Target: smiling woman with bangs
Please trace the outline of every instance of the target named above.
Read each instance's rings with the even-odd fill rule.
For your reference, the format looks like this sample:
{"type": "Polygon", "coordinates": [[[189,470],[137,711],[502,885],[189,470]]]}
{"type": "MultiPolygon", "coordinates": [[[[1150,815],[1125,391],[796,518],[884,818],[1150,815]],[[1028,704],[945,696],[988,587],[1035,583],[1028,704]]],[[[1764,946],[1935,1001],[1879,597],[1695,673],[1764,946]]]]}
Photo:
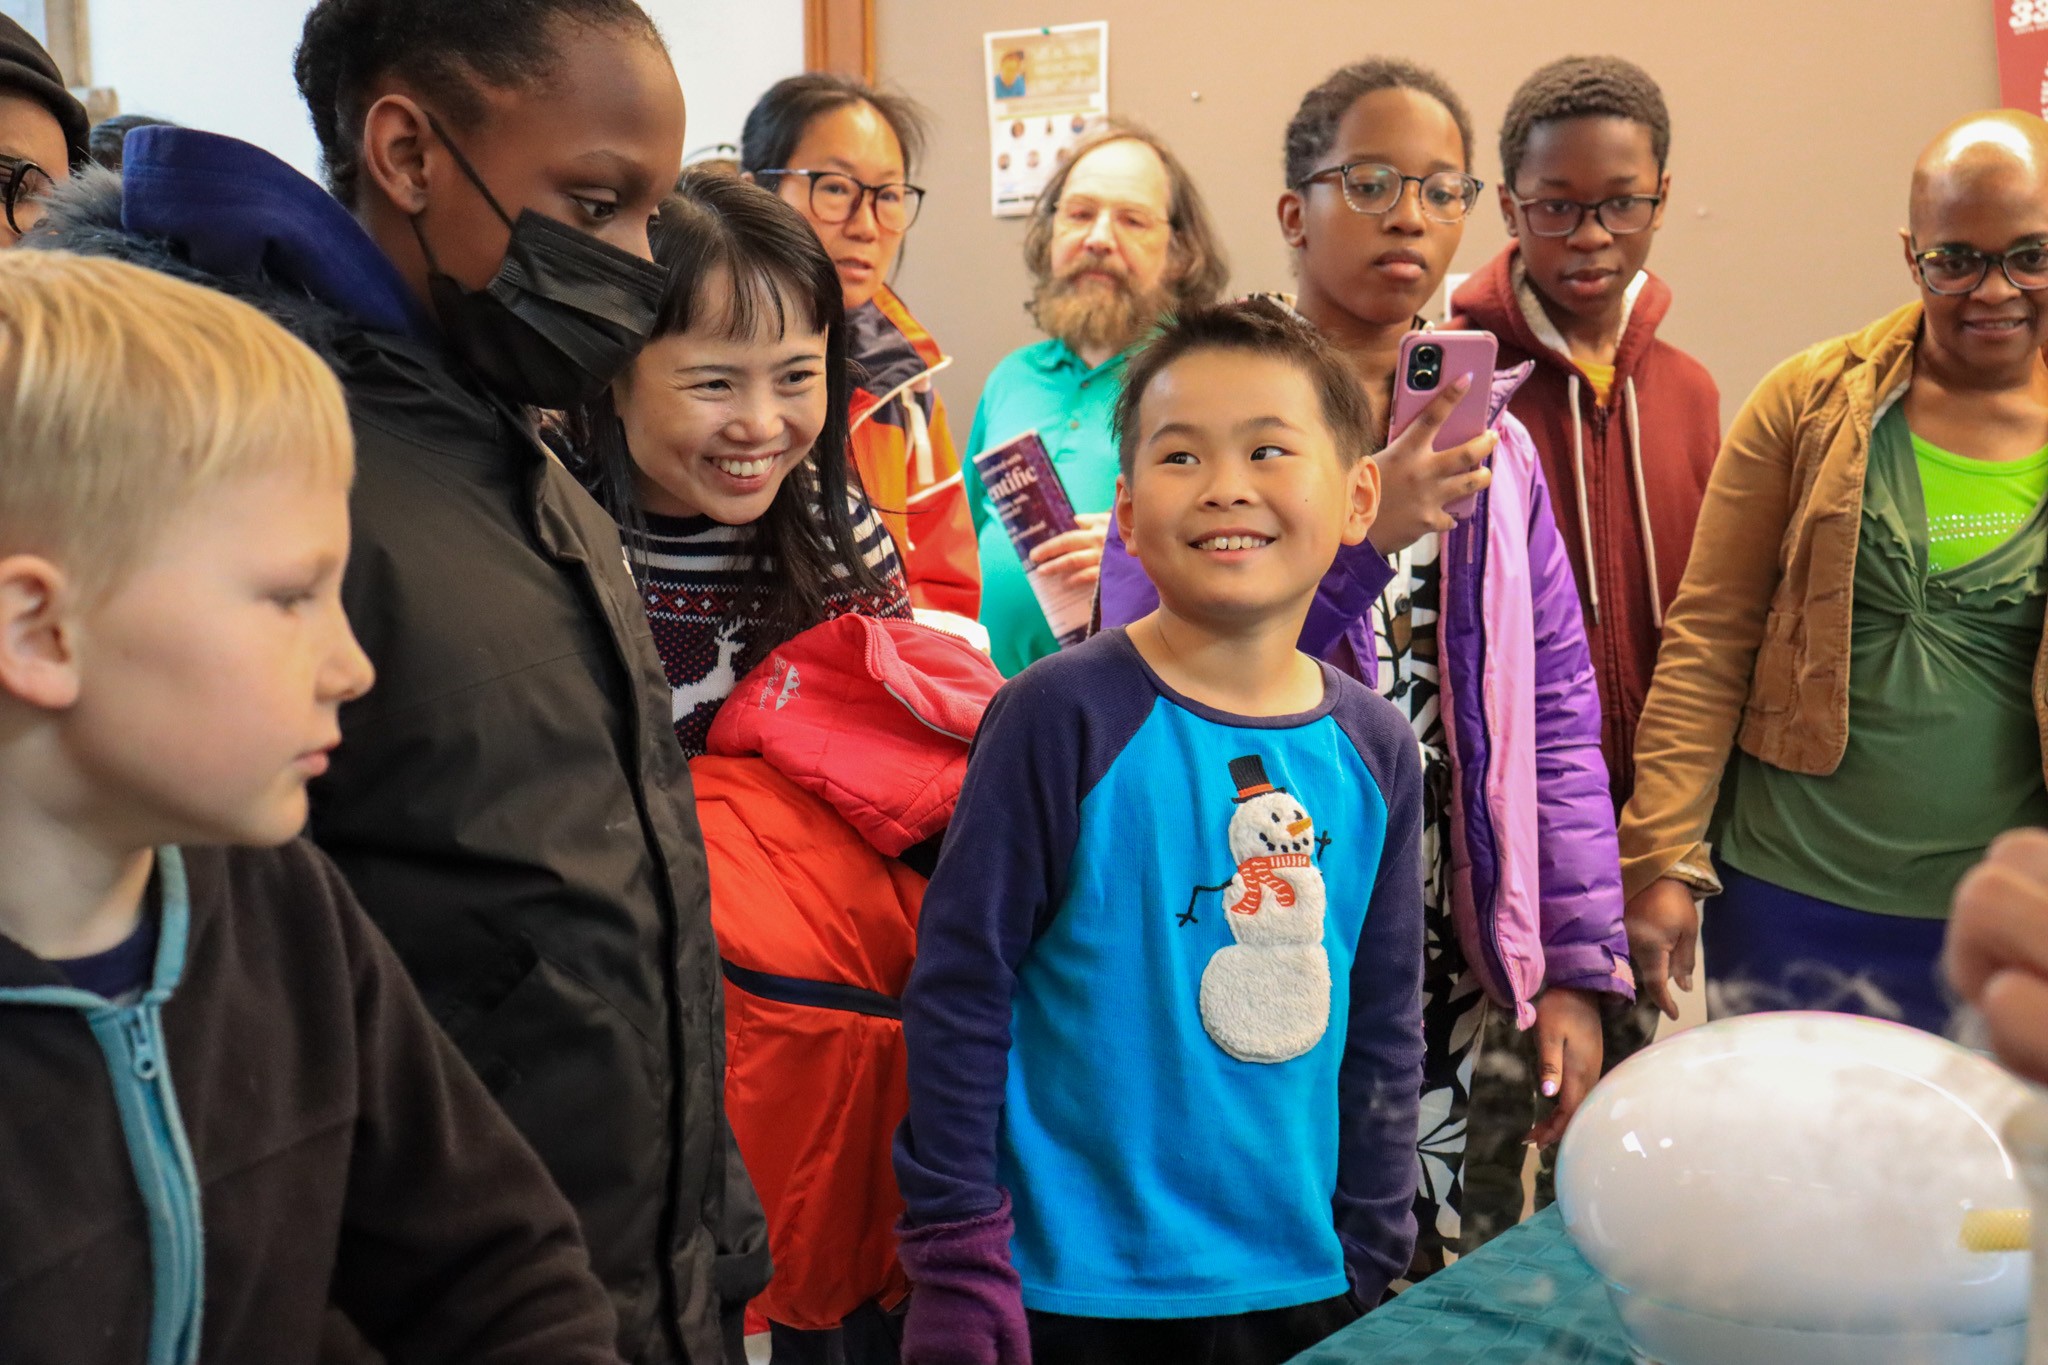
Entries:
{"type": "Polygon", "coordinates": [[[583,481],[620,523],[671,685],[674,727],[687,757],[703,754],[715,713],[738,680],[773,648],[811,625],[845,614],[907,618],[912,612],[895,548],[848,461],[848,328],[835,265],[798,212],[765,189],[707,172],[690,172],[650,230],[655,260],[669,272],[653,338],[609,393],[575,415],[576,456],[583,481]]]}

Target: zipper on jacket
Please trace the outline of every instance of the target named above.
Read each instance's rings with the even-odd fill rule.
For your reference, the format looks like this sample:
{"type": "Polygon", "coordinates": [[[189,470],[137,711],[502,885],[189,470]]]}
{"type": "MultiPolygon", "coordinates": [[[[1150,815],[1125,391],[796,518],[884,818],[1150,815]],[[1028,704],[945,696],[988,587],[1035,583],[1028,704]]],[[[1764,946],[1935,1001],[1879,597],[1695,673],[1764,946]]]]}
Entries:
{"type": "Polygon", "coordinates": [[[148,1355],[149,1365],[191,1365],[198,1360],[204,1285],[203,1229],[199,1182],[175,1097],[161,1022],[161,1006],[153,991],[137,1004],[91,1012],[87,1019],[106,1054],[118,1108],[137,1183],[147,1215],[154,1287],[148,1355]]]}
{"type": "Polygon", "coordinates": [[[0,1005],[66,1009],[80,1015],[101,1050],[137,1188],[146,1215],[153,1283],[145,1365],[194,1365],[199,1358],[204,1290],[204,1246],[201,1186],[175,1094],[161,1012],[183,976],[190,919],[188,889],[180,850],[166,846],[155,851],[161,904],[157,952],[149,983],[138,1001],[120,1006],[92,992],[64,984],[0,989],[0,1005]]]}

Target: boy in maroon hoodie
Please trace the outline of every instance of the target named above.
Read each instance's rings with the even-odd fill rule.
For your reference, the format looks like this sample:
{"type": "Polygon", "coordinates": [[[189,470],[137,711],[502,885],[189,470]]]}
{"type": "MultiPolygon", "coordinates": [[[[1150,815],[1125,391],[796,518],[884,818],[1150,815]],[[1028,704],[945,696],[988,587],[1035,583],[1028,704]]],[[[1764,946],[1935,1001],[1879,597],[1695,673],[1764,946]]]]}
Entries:
{"type": "MultiPolygon", "coordinates": [[[[1513,95],[1501,127],[1499,202],[1512,242],[1454,292],[1452,326],[1489,330],[1499,338],[1502,367],[1534,359],[1537,367],[1509,404],[1537,445],[1578,587],[1602,707],[1602,747],[1617,812],[1633,790],[1633,736],[1652,677],[1663,619],[1684,571],[1700,504],[1720,440],[1718,389],[1704,366],[1655,335],[1672,301],[1670,289],[1644,266],[1669,197],[1669,117],[1661,92],[1647,73],[1625,59],[1565,57],[1534,72],[1513,95]]],[[[1535,1118],[1521,1069],[1480,1063],[1473,1082],[1466,1172],[1465,1247],[1468,1251],[1517,1220],[1521,1205],[1522,1133],[1535,1118]]],[[[1639,1050],[1655,1032],[1655,1008],[1644,1006],[1606,1021],[1606,1068],[1639,1050]]],[[[1481,1045],[1496,1056],[1528,1052],[1523,1039],[1508,1034],[1481,1045]]],[[[1548,1162],[1539,1187],[1539,1207],[1551,1199],[1548,1162]]]]}
{"type": "Polygon", "coordinates": [[[1698,509],[1720,440],[1718,388],[1704,366],[1655,335],[1672,301],[1669,287],[1644,267],[1669,196],[1669,118],[1660,89],[1640,67],[1616,57],[1566,57],[1539,69],[1514,93],[1500,132],[1500,205],[1512,242],[1458,288],[1451,304],[1459,326],[1489,330],[1499,338],[1502,367],[1533,358],[1537,368],[1509,404],[1537,444],[1577,579],[1603,707],[1603,746],[1617,812],[1633,787],[1633,735],[1653,670],[1662,622],[1686,564],[1698,509]]]}

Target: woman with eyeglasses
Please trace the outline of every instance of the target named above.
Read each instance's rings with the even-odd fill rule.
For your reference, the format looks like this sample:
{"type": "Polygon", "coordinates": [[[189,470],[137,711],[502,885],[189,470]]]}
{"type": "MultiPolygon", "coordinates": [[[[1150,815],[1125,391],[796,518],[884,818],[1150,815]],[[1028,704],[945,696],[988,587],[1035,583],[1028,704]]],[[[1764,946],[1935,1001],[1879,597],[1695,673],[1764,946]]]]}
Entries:
{"type": "Polygon", "coordinates": [[[1941,1032],[1951,1011],[1936,974],[1955,886],[2003,830],[2048,824],[2043,722],[2048,722],[2048,651],[2042,642],[2048,510],[2048,124],[2030,114],[2002,111],[1966,117],[1924,150],[1913,174],[1903,262],[1920,297],[1861,330],[1811,347],[1767,375],[1733,422],[1713,472],[1637,736],[1637,782],[1621,823],[1629,927],[1646,993],[1671,1009],[1667,980],[1688,986],[1702,941],[1710,969],[1709,1016],[1798,1007],[1873,1014],[1941,1032]]]}
{"type": "Polygon", "coordinates": [[[984,643],[978,622],[981,585],[976,543],[956,449],[943,404],[930,380],[949,360],[887,283],[908,229],[915,223],[925,191],[909,181],[925,140],[925,116],[910,99],[828,72],[783,79],[767,91],[750,111],[742,132],[740,163],[743,176],[772,190],[802,213],[826,248],[842,283],[854,377],[851,406],[852,457],[861,482],[895,542],[919,619],[984,643]]]}

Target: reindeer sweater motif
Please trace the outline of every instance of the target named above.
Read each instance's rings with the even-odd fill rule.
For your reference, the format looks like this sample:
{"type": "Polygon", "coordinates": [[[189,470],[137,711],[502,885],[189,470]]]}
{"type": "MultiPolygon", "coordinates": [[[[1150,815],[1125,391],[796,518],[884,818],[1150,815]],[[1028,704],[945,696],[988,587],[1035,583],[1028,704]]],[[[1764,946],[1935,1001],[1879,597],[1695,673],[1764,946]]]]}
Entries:
{"type": "MultiPolygon", "coordinates": [[[[766,637],[765,620],[754,614],[752,582],[774,566],[738,553],[748,528],[722,524],[708,517],[677,518],[647,514],[647,547],[638,553],[642,593],[672,693],[672,718],[686,758],[703,755],[716,711],[738,681],[781,641],[766,637]]],[[[862,555],[889,586],[887,596],[868,595],[844,584],[827,593],[828,619],[848,614],[909,618],[912,613],[899,560],[887,530],[865,499],[856,498],[854,525],[862,555]]]]}
{"type": "Polygon", "coordinates": [[[917,963],[904,1001],[911,1105],[895,1159],[911,1225],[924,1227],[984,1217],[1009,1193],[1016,1227],[1010,1252],[1027,1308],[1092,1317],[1198,1317],[1289,1307],[1353,1290],[1372,1304],[1412,1251],[1421,1042],[1420,772],[1413,732],[1389,703],[1325,664],[1324,701],[1308,713],[1274,717],[1232,716],[1178,694],[1157,677],[1118,628],[1039,661],[1001,689],[983,720],[943,852],[922,906],[917,963]]]}

